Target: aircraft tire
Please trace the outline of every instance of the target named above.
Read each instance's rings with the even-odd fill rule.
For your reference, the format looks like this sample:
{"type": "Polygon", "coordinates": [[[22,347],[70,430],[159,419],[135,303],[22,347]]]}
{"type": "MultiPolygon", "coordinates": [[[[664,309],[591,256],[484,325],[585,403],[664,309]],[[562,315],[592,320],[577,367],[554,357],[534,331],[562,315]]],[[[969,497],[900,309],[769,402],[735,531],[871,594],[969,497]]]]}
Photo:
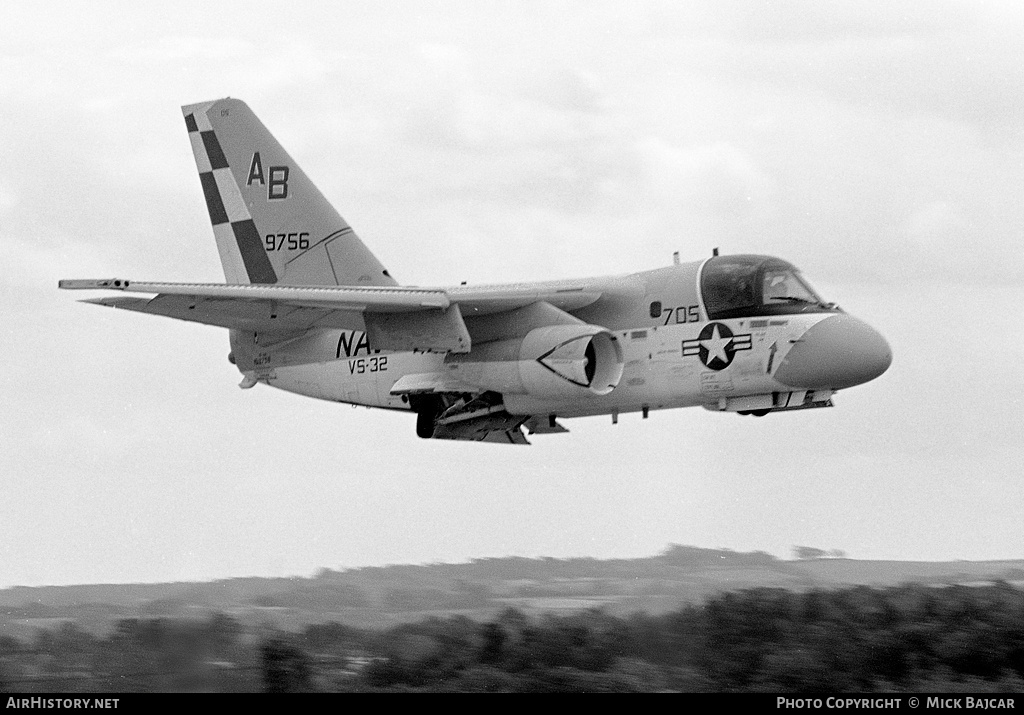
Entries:
{"type": "Polygon", "coordinates": [[[416,433],[419,438],[428,439],[433,436],[435,429],[435,413],[431,410],[422,410],[417,413],[416,433]]]}
{"type": "Polygon", "coordinates": [[[410,399],[410,405],[417,414],[416,434],[421,438],[426,439],[433,437],[435,430],[435,420],[442,411],[444,407],[443,403],[439,397],[434,395],[412,395],[410,399]]]}

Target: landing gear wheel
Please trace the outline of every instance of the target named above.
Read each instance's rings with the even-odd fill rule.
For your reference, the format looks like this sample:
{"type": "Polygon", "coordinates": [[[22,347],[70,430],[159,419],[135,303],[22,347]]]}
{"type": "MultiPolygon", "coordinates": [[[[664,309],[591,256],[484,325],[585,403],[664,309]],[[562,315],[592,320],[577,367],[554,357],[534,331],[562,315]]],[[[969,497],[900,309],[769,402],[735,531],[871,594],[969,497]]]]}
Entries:
{"type": "Polygon", "coordinates": [[[435,421],[443,408],[443,403],[439,397],[432,395],[410,395],[410,405],[417,414],[416,434],[421,438],[426,439],[433,437],[435,430],[435,421]]]}
{"type": "Polygon", "coordinates": [[[422,410],[417,413],[417,421],[416,430],[417,436],[424,439],[428,439],[433,436],[435,429],[435,413],[431,410],[422,410]]]}

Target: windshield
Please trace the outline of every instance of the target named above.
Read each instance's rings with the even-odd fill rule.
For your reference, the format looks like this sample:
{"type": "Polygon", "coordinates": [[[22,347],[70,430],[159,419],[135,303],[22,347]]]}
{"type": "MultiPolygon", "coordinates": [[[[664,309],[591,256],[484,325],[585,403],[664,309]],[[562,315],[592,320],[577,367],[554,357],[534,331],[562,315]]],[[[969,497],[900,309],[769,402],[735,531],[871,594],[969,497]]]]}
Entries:
{"type": "Polygon", "coordinates": [[[795,270],[765,268],[762,283],[762,292],[764,303],[779,301],[818,304],[823,303],[820,299],[795,270]]]}
{"type": "Polygon", "coordinates": [[[773,257],[752,255],[714,256],[704,264],[701,280],[702,293],[709,319],[716,319],[807,312],[833,312],[837,310],[833,305],[825,303],[802,277],[797,269],[787,262],[773,257]]]}

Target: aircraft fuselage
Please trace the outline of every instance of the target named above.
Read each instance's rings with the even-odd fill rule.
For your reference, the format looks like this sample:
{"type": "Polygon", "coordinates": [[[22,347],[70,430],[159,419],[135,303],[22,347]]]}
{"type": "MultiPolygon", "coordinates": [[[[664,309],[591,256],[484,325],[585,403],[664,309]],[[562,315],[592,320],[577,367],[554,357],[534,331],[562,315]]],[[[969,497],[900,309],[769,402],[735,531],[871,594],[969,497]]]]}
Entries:
{"type": "MultiPolygon", "coordinates": [[[[630,275],[559,282],[565,292],[601,292],[602,299],[572,313],[586,323],[597,323],[612,332],[622,352],[623,371],[614,389],[604,395],[579,394],[561,398],[541,397],[527,393],[504,392],[504,410],[513,415],[550,415],[569,417],[634,412],[703,405],[707,409],[757,414],[801,408],[829,406],[834,391],[870,380],[886,369],[892,357],[883,339],[865,324],[830,305],[780,301],[777,305],[760,300],[761,309],[739,311],[743,316],[711,318],[701,283],[705,260],[630,275]]],[[[258,335],[233,331],[233,347],[237,366],[247,377],[283,390],[330,401],[401,410],[412,409],[408,395],[390,392],[400,376],[442,373],[459,382],[479,348],[474,334],[474,348],[468,355],[376,351],[363,330],[321,330],[278,344],[260,345],[258,335]]],[[[465,317],[471,336],[482,327],[487,316],[465,317]]],[[[724,312],[712,297],[711,314],[724,312]]],[[[462,286],[443,289],[457,298],[462,286]]],[[[550,283],[536,285],[550,291],[550,283]]],[[[753,279],[766,281],[754,272],[753,279]]]]}

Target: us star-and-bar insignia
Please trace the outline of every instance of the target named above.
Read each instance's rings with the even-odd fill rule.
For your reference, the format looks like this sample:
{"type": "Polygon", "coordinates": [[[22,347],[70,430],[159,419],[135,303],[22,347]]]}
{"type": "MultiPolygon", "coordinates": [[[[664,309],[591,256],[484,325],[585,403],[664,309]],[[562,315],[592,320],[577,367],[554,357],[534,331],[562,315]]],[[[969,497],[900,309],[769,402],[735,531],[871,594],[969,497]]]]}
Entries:
{"type": "Polygon", "coordinates": [[[703,364],[710,369],[718,371],[726,368],[731,364],[737,352],[752,349],[752,338],[750,333],[735,335],[726,324],[712,322],[706,325],[701,331],[698,338],[682,341],[682,357],[698,356],[703,364]]]}

